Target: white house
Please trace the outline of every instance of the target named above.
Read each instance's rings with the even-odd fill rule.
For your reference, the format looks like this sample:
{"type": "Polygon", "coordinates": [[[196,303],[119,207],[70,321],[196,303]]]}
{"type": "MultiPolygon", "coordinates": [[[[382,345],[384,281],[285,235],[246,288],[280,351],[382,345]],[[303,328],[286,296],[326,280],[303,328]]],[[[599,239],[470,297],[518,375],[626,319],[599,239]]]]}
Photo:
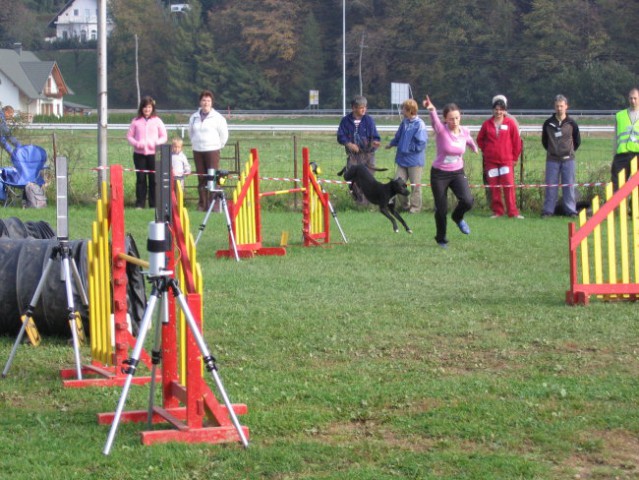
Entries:
{"type": "Polygon", "coordinates": [[[190,5],[186,3],[178,3],[176,4],[170,4],[170,12],[173,13],[184,13],[189,11],[190,9],[190,5]]]}
{"type": "MultiPolygon", "coordinates": [[[[77,39],[82,42],[89,40],[97,40],[98,28],[98,0],[70,0],[64,6],[49,23],[49,27],[56,29],[56,39],[66,40],[67,39],[77,39]]],[[[107,35],[110,34],[114,27],[112,20],[107,15],[107,35]]]]}
{"type": "Polygon", "coordinates": [[[56,61],[42,61],[32,52],[22,50],[19,44],[13,49],[0,49],[0,102],[3,106],[10,105],[29,122],[34,115],[54,115],[60,117],[64,112],[63,96],[74,93],[67,87],[56,61]]]}

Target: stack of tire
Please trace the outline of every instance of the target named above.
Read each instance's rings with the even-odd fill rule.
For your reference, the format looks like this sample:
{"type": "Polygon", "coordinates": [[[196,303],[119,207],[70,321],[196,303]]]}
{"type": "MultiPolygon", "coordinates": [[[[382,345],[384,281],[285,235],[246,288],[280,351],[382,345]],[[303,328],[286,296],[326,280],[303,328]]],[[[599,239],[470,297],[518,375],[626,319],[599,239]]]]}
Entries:
{"type": "MultiPolygon", "coordinates": [[[[23,222],[15,217],[5,219],[0,219],[0,292],[0,334],[17,335],[21,325],[20,318],[33,298],[38,285],[42,280],[42,290],[33,315],[34,320],[41,335],[70,337],[66,289],[62,277],[61,257],[55,253],[61,243],[47,222],[23,222]],[[53,254],[54,261],[46,277],[42,278],[47,263],[53,254]]],[[[135,328],[142,318],[146,304],[146,297],[143,276],[139,268],[126,268],[129,281],[129,312],[135,328]]],[[[70,257],[76,264],[83,289],[87,292],[88,284],[87,257],[88,240],[67,241],[70,251],[70,257]]],[[[75,280],[71,278],[74,307],[81,315],[85,331],[90,335],[88,319],[88,308],[82,304],[75,280]]],[[[139,256],[133,237],[127,236],[127,251],[130,255],[139,256]]]]}

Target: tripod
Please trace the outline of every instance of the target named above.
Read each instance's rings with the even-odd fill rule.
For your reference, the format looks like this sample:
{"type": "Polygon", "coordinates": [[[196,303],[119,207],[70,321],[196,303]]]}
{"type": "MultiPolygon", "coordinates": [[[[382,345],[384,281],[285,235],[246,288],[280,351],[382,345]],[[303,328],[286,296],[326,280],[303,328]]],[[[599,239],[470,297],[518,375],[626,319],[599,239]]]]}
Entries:
{"type": "Polygon", "coordinates": [[[206,213],[202,223],[199,227],[199,231],[195,241],[196,246],[205,228],[209,218],[217,202],[219,201],[223,212],[225,215],[227,227],[231,241],[236,261],[240,262],[240,260],[232,228],[232,225],[227,203],[224,191],[221,189],[210,189],[207,187],[208,191],[213,194],[213,199],[206,213]]]}
{"type": "MultiPolygon", "coordinates": [[[[122,371],[127,375],[103,452],[105,456],[109,454],[114,440],[129,390],[140,359],[140,355],[157,301],[162,299],[162,323],[166,322],[168,317],[168,306],[166,294],[170,289],[186,319],[190,331],[194,338],[202,357],[206,370],[210,372],[217,387],[222,396],[232,422],[239,436],[244,447],[248,447],[248,441],[234,411],[218,373],[214,358],[211,354],[201,334],[183,293],[180,290],[176,280],[168,276],[172,272],[162,271],[163,259],[153,258],[150,264],[149,280],[152,285],[152,289],[143,318],[140,325],[138,337],[130,357],[123,362],[127,365],[122,371]]],[[[160,322],[157,322],[153,355],[153,374],[155,374],[155,369],[160,360],[160,322]]],[[[151,388],[148,421],[152,421],[153,399],[155,386],[154,379],[151,388]]],[[[150,245],[157,249],[162,240],[149,240],[150,245]]]]}
{"type": "Polygon", "coordinates": [[[34,312],[41,295],[49,273],[57,257],[61,257],[62,279],[65,285],[69,326],[71,331],[76,364],[77,378],[82,380],[82,374],[79,345],[84,338],[84,333],[80,316],[75,310],[72,287],[70,279],[72,273],[82,300],[83,305],[88,305],[88,300],[82,285],[80,275],[75,262],[70,253],[70,247],[66,238],[58,238],[58,245],[53,248],[32,299],[21,318],[22,325],[12,349],[8,360],[2,373],[3,378],[7,376],[13,360],[26,332],[33,344],[37,344],[39,339],[33,318],[34,312]]]}

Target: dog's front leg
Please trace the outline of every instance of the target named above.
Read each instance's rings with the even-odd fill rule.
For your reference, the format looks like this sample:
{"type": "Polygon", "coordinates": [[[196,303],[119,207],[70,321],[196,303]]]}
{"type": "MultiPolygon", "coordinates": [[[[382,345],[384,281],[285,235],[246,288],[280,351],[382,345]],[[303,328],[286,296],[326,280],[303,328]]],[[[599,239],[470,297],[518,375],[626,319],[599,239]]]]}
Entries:
{"type": "Polygon", "coordinates": [[[388,206],[384,206],[380,206],[380,212],[390,220],[393,226],[394,233],[398,233],[398,229],[397,224],[395,220],[391,214],[390,214],[388,206]]]}
{"type": "Polygon", "coordinates": [[[394,203],[390,203],[392,204],[389,204],[389,209],[392,215],[398,219],[404,227],[406,231],[410,234],[412,234],[413,233],[409,226],[406,223],[399,213],[399,212],[396,211],[394,203]]]}

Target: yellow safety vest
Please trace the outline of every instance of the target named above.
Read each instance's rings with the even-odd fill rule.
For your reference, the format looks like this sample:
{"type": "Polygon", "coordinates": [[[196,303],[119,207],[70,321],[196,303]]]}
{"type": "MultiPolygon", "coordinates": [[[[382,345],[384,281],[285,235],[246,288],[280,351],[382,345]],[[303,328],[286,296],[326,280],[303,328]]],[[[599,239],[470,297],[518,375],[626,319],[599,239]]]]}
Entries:
{"type": "Polygon", "coordinates": [[[617,129],[616,133],[617,149],[617,153],[639,152],[639,121],[631,123],[629,112],[627,109],[616,113],[616,119],[617,129]]]}

